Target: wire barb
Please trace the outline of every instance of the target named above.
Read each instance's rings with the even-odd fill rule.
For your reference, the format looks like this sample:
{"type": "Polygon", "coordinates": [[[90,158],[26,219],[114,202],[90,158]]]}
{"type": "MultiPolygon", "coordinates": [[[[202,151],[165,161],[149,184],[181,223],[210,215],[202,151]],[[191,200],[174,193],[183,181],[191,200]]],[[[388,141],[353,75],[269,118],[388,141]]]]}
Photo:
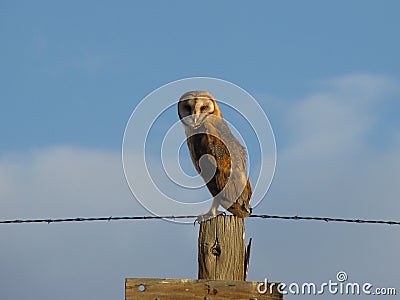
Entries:
{"type": "MultiPolygon", "coordinates": [[[[123,216],[111,217],[113,216],[105,217],[92,217],[84,218],[80,217],[74,218],[63,218],[53,219],[49,218],[45,219],[5,220],[0,220],[0,224],[11,224],[34,223],[45,223],[50,224],[50,223],[73,222],[107,221],[130,220],[154,220],[163,219],[167,220],[184,219],[189,219],[196,218],[199,216],[187,215],[183,215],[179,216],[123,216]]],[[[349,219],[340,218],[322,217],[298,216],[288,216],[274,215],[261,214],[257,215],[251,215],[250,218],[273,219],[287,220],[304,221],[322,221],[326,222],[347,223],[370,224],[399,225],[400,225],[400,221],[380,220],[349,219]]]]}

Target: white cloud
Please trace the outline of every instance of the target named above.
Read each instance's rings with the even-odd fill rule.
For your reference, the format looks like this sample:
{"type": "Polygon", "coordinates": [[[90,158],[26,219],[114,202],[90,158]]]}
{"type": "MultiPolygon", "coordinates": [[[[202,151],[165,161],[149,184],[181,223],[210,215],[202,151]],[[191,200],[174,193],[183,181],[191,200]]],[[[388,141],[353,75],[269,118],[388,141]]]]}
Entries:
{"type": "Polygon", "coordinates": [[[340,85],[334,90],[313,93],[281,111],[281,118],[286,125],[290,139],[282,150],[278,148],[278,159],[277,176],[271,191],[285,194],[285,199],[294,197],[302,200],[291,203],[290,208],[294,213],[329,214],[335,213],[347,217],[374,217],[375,209],[381,206],[382,214],[375,217],[390,217],[396,217],[391,205],[382,205],[382,198],[392,198],[400,192],[393,174],[400,170],[398,166],[400,159],[396,153],[400,153],[398,135],[388,136],[391,141],[386,143],[387,147],[383,149],[375,146],[370,137],[371,131],[387,130],[397,132],[392,126],[399,125],[388,123],[383,125],[375,120],[385,117],[377,113],[376,106],[385,101],[385,91],[394,89],[391,83],[395,81],[388,78],[385,83],[380,75],[376,77],[377,84],[373,84],[374,76],[358,75],[331,80],[335,86],[340,85]],[[374,85],[374,96],[365,101],[365,89],[374,85]],[[281,190],[277,191],[276,185],[281,185],[281,190]],[[381,88],[378,94],[376,85],[381,88]],[[352,78],[356,86],[352,86],[352,78]],[[350,89],[351,93],[344,93],[350,89]],[[367,100],[369,105],[364,105],[367,100]],[[367,201],[369,205],[363,205],[367,201]]]}
{"type": "MultiPolygon", "coordinates": [[[[0,252],[0,299],[17,299],[28,293],[33,298],[48,298],[55,294],[61,299],[81,298],[90,299],[94,297],[98,299],[123,298],[124,291],[123,286],[125,277],[166,277],[170,276],[195,277],[194,269],[175,268],[179,265],[191,265],[195,268],[196,230],[193,226],[184,226],[171,223],[166,226],[162,220],[149,222],[141,221],[132,221],[61,224],[33,224],[1,225],[0,232],[3,241],[0,252]]],[[[149,215],[132,197],[123,175],[120,153],[75,147],[53,147],[32,152],[4,157],[0,160],[0,219],[114,216],[127,215],[149,215]]]]}
{"type": "MultiPolygon", "coordinates": [[[[278,103],[279,110],[274,110],[276,118],[284,125],[285,131],[275,130],[279,141],[281,134],[288,134],[284,148],[278,148],[278,160],[276,176],[269,194],[256,213],[266,212],[278,214],[398,220],[400,187],[398,183],[400,172],[400,141],[398,133],[399,125],[386,120],[377,107],[383,103],[396,110],[396,104],[390,101],[389,95],[397,88],[393,86],[394,80],[380,76],[357,75],[346,76],[325,82],[317,91],[294,103],[286,104],[278,103]],[[384,141],[385,147],[377,147],[371,137],[371,132],[385,130],[395,133],[385,136],[391,141],[384,141]]],[[[333,278],[337,272],[343,269],[348,272],[350,280],[363,280],[382,285],[396,285],[394,279],[400,276],[398,269],[393,265],[400,245],[396,237],[397,227],[303,222],[270,221],[265,227],[265,232],[259,231],[256,226],[247,226],[255,235],[253,261],[257,261],[252,274],[257,278],[263,273],[272,280],[280,280],[288,282],[314,280],[318,282],[326,281],[333,278]]],[[[325,295],[324,299],[329,299],[329,295],[325,295]]]]}
{"type": "Polygon", "coordinates": [[[364,107],[369,104],[375,104],[378,102],[382,102],[382,97],[393,92],[395,93],[399,91],[398,86],[398,80],[388,76],[358,73],[359,74],[350,74],[327,80],[321,81],[321,87],[330,88],[333,93],[344,96],[343,98],[338,98],[338,101],[345,103],[352,103],[362,109],[364,107]]]}
{"type": "Polygon", "coordinates": [[[2,209],[0,213],[2,217],[35,217],[64,216],[125,213],[132,212],[137,205],[130,195],[129,190],[124,180],[119,153],[72,147],[53,147],[46,149],[38,150],[28,154],[24,153],[0,160],[0,173],[3,180],[0,191],[2,205],[2,209]]]}
{"type": "Polygon", "coordinates": [[[381,116],[379,106],[390,105],[390,94],[397,90],[396,80],[382,76],[378,76],[358,74],[345,76],[325,81],[318,86],[319,90],[285,108],[285,117],[291,139],[288,151],[294,152],[297,157],[303,155],[328,155],[339,155],[352,153],[365,146],[364,142],[368,134],[381,116]]]}

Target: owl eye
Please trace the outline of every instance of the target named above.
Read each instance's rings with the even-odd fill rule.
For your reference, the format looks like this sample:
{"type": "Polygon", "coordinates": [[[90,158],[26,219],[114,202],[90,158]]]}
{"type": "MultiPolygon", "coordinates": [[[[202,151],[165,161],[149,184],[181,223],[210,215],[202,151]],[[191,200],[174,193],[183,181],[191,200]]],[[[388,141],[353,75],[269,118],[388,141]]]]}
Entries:
{"type": "Polygon", "coordinates": [[[204,111],[208,108],[206,107],[208,106],[205,105],[201,106],[200,110],[201,108],[201,111],[204,111]]]}
{"type": "Polygon", "coordinates": [[[184,109],[188,111],[192,110],[191,109],[191,106],[187,104],[185,106],[184,104],[184,109]]]}

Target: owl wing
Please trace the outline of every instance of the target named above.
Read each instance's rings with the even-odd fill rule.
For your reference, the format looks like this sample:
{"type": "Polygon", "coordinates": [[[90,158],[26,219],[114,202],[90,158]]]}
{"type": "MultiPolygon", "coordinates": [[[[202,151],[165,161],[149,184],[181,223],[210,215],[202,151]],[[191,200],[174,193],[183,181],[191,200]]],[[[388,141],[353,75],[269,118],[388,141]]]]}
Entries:
{"type": "Polygon", "coordinates": [[[215,127],[210,129],[208,136],[208,143],[211,148],[211,154],[215,160],[216,168],[214,177],[206,185],[214,197],[218,200],[220,204],[233,214],[242,217],[248,217],[252,211],[249,204],[252,192],[250,182],[247,176],[247,155],[246,150],[237,140],[231,132],[228,126],[223,119],[219,119],[218,122],[214,122],[215,127]]]}

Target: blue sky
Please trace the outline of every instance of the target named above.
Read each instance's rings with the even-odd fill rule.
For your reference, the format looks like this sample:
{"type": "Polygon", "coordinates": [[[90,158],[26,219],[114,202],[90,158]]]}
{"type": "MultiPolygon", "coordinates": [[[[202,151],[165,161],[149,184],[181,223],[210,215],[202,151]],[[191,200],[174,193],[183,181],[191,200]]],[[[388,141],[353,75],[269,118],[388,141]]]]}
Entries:
{"type": "Polygon", "coordinates": [[[8,105],[2,110],[1,121],[2,135],[8,141],[0,149],[4,152],[63,143],[119,149],[122,130],[131,111],[138,101],[154,89],[173,80],[194,76],[209,76],[225,79],[238,84],[252,93],[266,93],[292,100],[304,95],[315,81],[348,73],[365,72],[397,76],[400,69],[397,54],[400,50],[397,34],[398,22],[396,1],[387,1],[379,5],[372,1],[338,1],[327,3],[317,1],[256,3],[247,6],[225,2],[194,4],[181,1],[161,2],[121,2],[117,5],[104,2],[71,2],[65,3],[27,2],[2,2],[1,7],[1,33],[3,42],[1,49],[1,100],[8,105]]]}
{"type": "MultiPolygon", "coordinates": [[[[357,218],[398,219],[399,203],[400,145],[399,124],[400,41],[398,37],[400,4],[396,1],[260,1],[249,4],[205,1],[198,3],[183,1],[104,2],[2,1],[0,5],[0,136],[0,219],[148,214],[132,197],[124,179],[120,154],[125,125],[135,106],[151,91],[171,81],[194,76],[209,76],[231,81],[252,93],[267,113],[275,133],[278,150],[276,175],[269,194],[256,212],[357,218]]],[[[157,277],[196,278],[197,228],[160,221],[98,224],[4,225],[0,227],[2,239],[0,253],[0,299],[16,299],[27,295],[20,285],[26,286],[32,299],[50,298],[56,290],[61,299],[106,299],[122,297],[124,277],[157,277]]],[[[247,235],[255,238],[249,276],[251,280],[300,281],[327,281],[344,268],[352,280],[369,281],[382,286],[398,285],[399,272],[395,262],[400,245],[397,236],[398,228],[366,225],[303,223],[276,221],[247,220],[247,235]]],[[[335,299],[340,296],[325,295],[322,299],[335,299]]]]}

